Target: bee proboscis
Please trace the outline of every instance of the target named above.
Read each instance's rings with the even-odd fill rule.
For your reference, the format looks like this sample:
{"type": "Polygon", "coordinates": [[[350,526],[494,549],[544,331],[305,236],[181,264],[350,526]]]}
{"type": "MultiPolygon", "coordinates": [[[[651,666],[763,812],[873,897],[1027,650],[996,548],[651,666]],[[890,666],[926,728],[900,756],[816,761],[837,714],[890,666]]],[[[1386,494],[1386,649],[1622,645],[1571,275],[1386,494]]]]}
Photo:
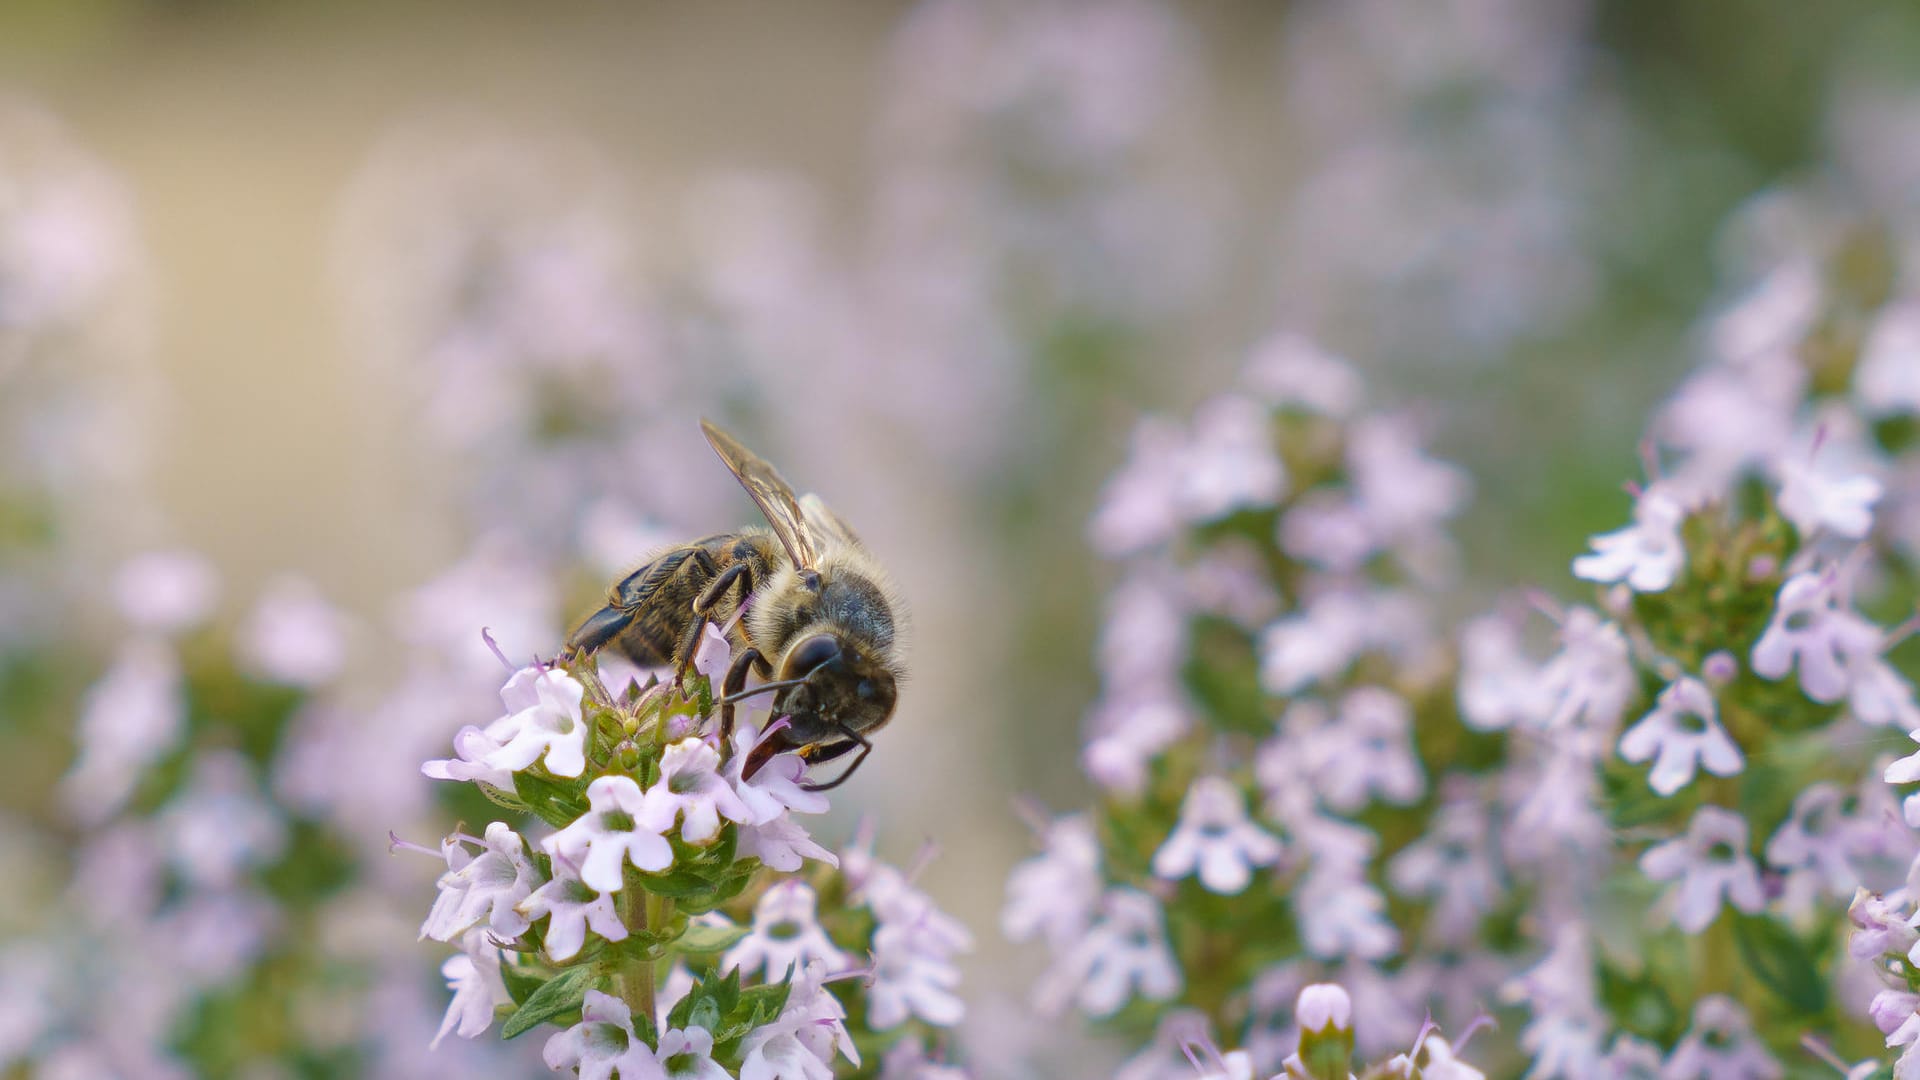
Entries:
{"type": "Polygon", "coordinates": [[[815,791],[836,787],[850,777],[872,750],[868,735],[891,719],[904,670],[900,656],[901,606],[886,574],[853,530],[815,495],[797,497],[775,468],[717,426],[702,420],[704,436],[765,516],[768,525],[713,535],[659,552],[611,587],[605,606],[587,617],[567,639],[569,656],[610,648],[645,668],[672,665],[683,679],[706,622],[724,623],[741,604],[746,609],[727,631],[733,654],[719,697],[723,745],[729,745],[736,703],[744,697],[774,693],[772,715],[789,721],[756,744],[741,774],[749,779],[777,753],[792,749],[811,765],[859,752],[850,766],[832,782],[808,784],[815,791]],[[744,685],[750,672],[767,681],[749,691],[744,685]]]}

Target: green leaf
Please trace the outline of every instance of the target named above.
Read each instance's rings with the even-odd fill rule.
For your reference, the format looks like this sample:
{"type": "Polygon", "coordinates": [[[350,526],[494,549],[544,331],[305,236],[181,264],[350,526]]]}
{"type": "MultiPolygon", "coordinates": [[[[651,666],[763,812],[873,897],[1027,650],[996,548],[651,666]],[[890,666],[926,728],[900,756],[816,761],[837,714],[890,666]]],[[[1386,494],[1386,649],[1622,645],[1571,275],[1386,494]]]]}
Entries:
{"type": "Polygon", "coordinates": [[[679,867],[665,874],[645,874],[640,877],[645,889],[657,895],[677,898],[693,898],[715,893],[717,886],[714,880],[701,874],[697,869],[690,867],[679,867]]]}
{"type": "Polygon", "coordinates": [[[558,1016],[581,1007],[586,991],[591,987],[592,967],[584,965],[569,968],[543,984],[529,996],[503,1025],[502,1036],[510,1039],[558,1016]]]}
{"type": "MultiPolygon", "coordinates": [[[[714,1001],[721,1016],[733,1013],[738,1005],[741,997],[739,968],[734,968],[718,979],[710,975],[702,982],[702,988],[714,1001]]],[[[715,1024],[706,1025],[711,1032],[719,1021],[719,1017],[715,1017],[715,1024]]]]}
{"type": "Polygon", "coordinates": [[[587,807],[576,792],[566,787],[524,771],[513,775],[516,791],[528,810],[549,824],[562,828],[571,824],[586,812],[587,807]]]}
{"type": "Polygon", "coordinates": [[[715,926],[694,924],[689,926],[674,943],[682,952],[695,953],[715,953],[724,951],[734,945],[748,934],[750,928],[742,926],[715,926]]]}
{"type": "Polygon", "coordinates": [[[732,1012],[762,1013],[768,1017],[777,1017],[784,1007],[791,989],[790,981],[773,984],[751,987],[740,992],[738,1004],[732,1012]]]}
{"type": "Polygon", "coordinates": [[[484,782],[476,781],[475,785],[488,800],[497,805],[514,812],[523,813],[532,812],[526,802],[513,793],[484,782]]]}
{"type": "Polygon", "coordinates": [[[516,1006],[524,1005],[530,996],[538,990],[546,981],[542,976],[520,965],[504,962],[501,966],[501,975],[511,999],[516,1006]]]}
{"type": "Polygon", "coordinates": [[[1765,916],[1736,916],[1734,923],[1735,937],[1743,960],[1759,981],[1799,1013],[1809,1015],[1823,1012],[1827,1005],[1827,991],[1813,956],[1804,943],[1787,928],[1765,916]]]}

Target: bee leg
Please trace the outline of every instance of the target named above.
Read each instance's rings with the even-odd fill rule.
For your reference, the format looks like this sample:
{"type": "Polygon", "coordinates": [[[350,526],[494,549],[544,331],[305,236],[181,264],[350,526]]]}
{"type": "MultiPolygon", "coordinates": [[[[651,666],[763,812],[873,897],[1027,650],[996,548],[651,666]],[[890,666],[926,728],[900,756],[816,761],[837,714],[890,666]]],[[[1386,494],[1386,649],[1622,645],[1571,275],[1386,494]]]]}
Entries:
{"type": "Polygon", "coordinates": [[[841,731],[852,741],[837,743],[822,750],[805,755],[810,765],[830,761],[842,756],[858,747],[859,753],[845,771],[833,780],[822,783],[806,782],[800,785],[806,791],[823,791],[835,788],[846,782],[857,770],[873,749],[871,742],[863,736],[849,728],[842,726],[841,731]]]}
{"type": "MultiPolygon", "coordinates": [[[[692,663],[707,616],[721,601],[736,583],[741,583],[744,594],[750,594],[753,587],[751,565],[743,560],[732,564],[712,577],[692,605],[692,612],[695,617],[691,620],[681,643],[680,658],[676,672],[676,686],[682,684],[692,663]]],[[[703,550],[696,557],[703,569],[712,574],[714,565],[703,550]]]]}
{"type": "Polygon", "coordinates": [[[730,747],[735,717],[735,703],[726,699],[742,690],[748,673],[762,658],[758,650],[750,646],[734,657],[723,682],[720,709],[720,730],[723,753],[730,747]]]}

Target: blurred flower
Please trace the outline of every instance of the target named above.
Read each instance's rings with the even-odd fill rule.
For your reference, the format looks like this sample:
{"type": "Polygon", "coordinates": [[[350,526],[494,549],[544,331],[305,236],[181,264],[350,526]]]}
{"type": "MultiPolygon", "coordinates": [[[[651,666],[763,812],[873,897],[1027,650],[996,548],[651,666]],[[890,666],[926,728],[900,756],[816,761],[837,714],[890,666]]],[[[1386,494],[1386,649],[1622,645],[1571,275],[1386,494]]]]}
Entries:
{"type": "Polygon", "coordinates": [[[1671,587],[1685,562],[1686,550],[1680,536],[1680,526],[1685,516],[1685,508],[1671,492],[1657,483],[1641,493],[1636,502],[1634,524],[1621,530],[1592,538],[1593,553],[1573,560],[1573,574],[1584,579],[1604,583],[1625,582],[1637,592],[1659,592],[1671,587]]]}
{"type": "Polygon", "coordinates": [[[1653,710],[1620,737],[1619,750],[1622,759],[1639,764],[1654,758],[1654,765],[1649,775],[1649,786],[1661,796],[1670,796],[1692,781],[1697,767],[1719,776],[1736,776],[1744,765],[1738,748],[1719,723],[1712,694],[1703,683],[1688,677],[1674,681],[1659,697],[1653,710]]]}
{"type": "Polygon", "coordinates": [[[346,662],[346,627],[344,618],[306,580],[287,576],[269,584],[240,632],[240,652],[248,667],[270,680],[308,688],[321,687],[338,675],[346,662]]]}
{"type": "Polygon", "coordinates": [[[1640,868],[1652,881],[1677,881],[1663,899],[1675,924],[1690,933],[1701,932],[1719,916],[1723,900],[1742,912],[1757,913],[1765,903],[1757,868],[1748,850],[1748,823],[1739,814],[1710,804],[1695,812],[1685,836],[1650,847],[1640,858],[1640,868]]]}
{"type": "Polygon", "coordinates": [[[1731,999],[1719,994],[1701,998],[1694,1009],[1692,1026],[1668,1059],[1663,1075],[1678,1080],[1721,1080],[1738,1077],[1754,1080],[1772,1080],[1782,1075],[1781,1067],[1754,1036],[1746,1012],[1731,999]]]}
{"type": "Polygon", "coordinates": [[[1149,895],[1132,889],[1111,889],[1103,895],[1096,915],[1083,936],[1058,956],[1036,992],[1043,1008],[1056,1012],[1072,1000],[1090,1015],[1098,1017],[1115,1013],[1136,993],[1150,1000],[1166,1000],[1181,990],[1182,976],[1166,944],[1163,915],[1159,904],[1149,895]]]}
{"type": "Polygon", "coordinates": [[[1806,571],[1787,580],[1780,591],[1774,615],[1752,651],[1753,672],[1767,679],[1779,680],[1798,667],[1801,686],[1809,698],[1822,703],[1835,703],[1846,695],[1849,683],[1845,657],[1853,652],[1877,651],[1881,635],[1869,622],[1841,607],[1832,575],[1806,571]]]}
{"type": "Polygon", "coordinates": [[[845,961],[816,919],[816,892],[802,881],[789,879],[769,888],[756,903],[750,932],[722,956],[721,971],[740,969],[743,977],[758,974],[775,981],[790,971],[799,972],[815,959],[833,967],[845,961]]]}
{"type": "Polygon", "coordinates": [[[1193,782],[1183,803],[1180,823],[1155,854],[1152,865],[1155,875],[1174,881],[1198,872],[1202,884],[1212,892],[1231,895],[1242,891],[1251,881],[1253,868],[1271,866],[1281,855],[1280,841],[1247,819],[1243,792],[1230,781],[1220,777],[1204,777],[1193,782]]]}

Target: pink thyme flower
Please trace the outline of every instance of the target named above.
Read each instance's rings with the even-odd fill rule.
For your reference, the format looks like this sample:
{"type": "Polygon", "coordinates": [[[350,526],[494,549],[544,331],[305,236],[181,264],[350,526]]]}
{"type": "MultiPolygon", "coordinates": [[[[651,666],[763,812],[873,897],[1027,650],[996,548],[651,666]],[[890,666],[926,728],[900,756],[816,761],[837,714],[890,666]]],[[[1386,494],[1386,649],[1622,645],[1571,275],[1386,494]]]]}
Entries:
{"type": "Polygon", "coordinates": [[[637,816],[641,825],[652,832],[667,833],[680,821],[682,839],[691,844],[705,844],[719,832],[721,816],[736,822],[750,821],[753,814],[720,774],[720,754],[700,737],[685,738],[667,747],[662,758],[660,779],[646,791],[644,804],[637,816]]]}
{"type": "Polygon", "coordinates": [[[1282,852],[1280,841],[1248,819],[1244,796],[1237,786],[1222,777],[1204,777],[1195,781],[1186,795],[1179,824],[1155,854],[1152,865],[1155,875],[1173,881],[1198,873],[1202,883],[1209,891],[1225,895],[1239,894],[1251,881],[1254,868],[1274,865],[1282,852]]]}
{"type": "Polygon", "coordinates": [[[489,736],[504,742],[500,749],[489,753],[483,761],[487,767],[511,772],[526,768],[544,756],[547,770],[557,776],[576,777],[584,772],[586,726],[582,712],[583,686],[564,671],[535,666],[517,671],[500,693],[510,715],[488,728],[489,736]]]}
{"type": "Polygon", "coordinates": [[[1753,649],[1752,670],[1765,679],[1780,680],[1797,666],[1801,687],[1809,698],[1824,705],[1838,702],[1846,695],[1849,683],[1846,655],[1863,650],[1877,653],[1881,637],[1880,630],[1853,612],[1841,608],[1832,574],[1806,571],[1787,580],[1781,588],[1773,618],[1753,649]]]}
{"type": "Polygon", "coordinates": [[[1712,692],[1698,680],[1682,677],[1661,693],[1653,710],[1619,739],[1619,755],[1628,762],[1641,763],[1654,759],[1648,785],[1661,796],[1670,796],[1692,781],[1698,767],[1721,777],[1738,775],[1744,764],[1737,745],[1720,725],[1712,692]]]}
{"type": "Polygon", "coordinates": [[[1675,881],[1662,902],[1670,907],[1673,922],[1688,933],[1699,933],[1718,917],[1723,901],[1748,914],[1759,912],[1766,903],[1757,868],[1748,850],[1748,823],[1739,813],[1708,804],[1697,810],[1685,835],[1649,848],[1640,859],[1641,871],[1654,881],[1675,881]]]}
{"type": "Polygon", "coordinates": [[[1782,1074],[1781,1067],[1754,1034],[1746,1011],[1729,997],[1710,994],[1695,1005],[1692,1026],[1668,1059],[1662,1076],[1675,1080],[1774,1080],[1782,1074]]]}
{"type": "Polygon", "coordinates": [[[544,939],[547,955],[553,961],[566,961],[579,953],[589,929],[607,941],[622,941],[629,934],[617,911],[611,894],[594,890],[582,880],[578,870],[570,860],[557,856],[552,859],[554,877],[529,893],[515,907],[524,920],[550,919],[544,939]]]}
{"type": "Polygon", "coordinates": [[[1684,505],[1669,488],[1657,483],[1643,491],[1635,505],[1634,524],[1623,529],[1591,538],[1594,552],[1574,559],[1572,573],[1585,580],[1606,583],[1624,582],[1636,592],[1660,592],[1672,586],[1684,564],[1686,552],[1679,531],[1686,512],[1684,505]]]}
{"type": "Polygon", "coordinates": [[[812,888],[797,879],[787,879],[768,889],[755,905],[751,931],[722,956],[721,971],[740,969],[744,978],[759,974],[767,980],[780,980],[790,971],[800,970],[812,959],[836,968],[846,962],[816,918],[816,896],[812,888]]]}
{"type": "Polygon", "coordinates": [[[663,836],[639,823],[644,801],[640,786],[627,776],[602,776],[588,785],[589,810],[569,826],[543,839],[542,846],[551,855],[572,860],[581,866],[581,879],[590,887],[601,892],[617,892],[624,886],[623,864],[629,861],[642,871],[660,872],[673,864],[672,848],[663,836]]]}

